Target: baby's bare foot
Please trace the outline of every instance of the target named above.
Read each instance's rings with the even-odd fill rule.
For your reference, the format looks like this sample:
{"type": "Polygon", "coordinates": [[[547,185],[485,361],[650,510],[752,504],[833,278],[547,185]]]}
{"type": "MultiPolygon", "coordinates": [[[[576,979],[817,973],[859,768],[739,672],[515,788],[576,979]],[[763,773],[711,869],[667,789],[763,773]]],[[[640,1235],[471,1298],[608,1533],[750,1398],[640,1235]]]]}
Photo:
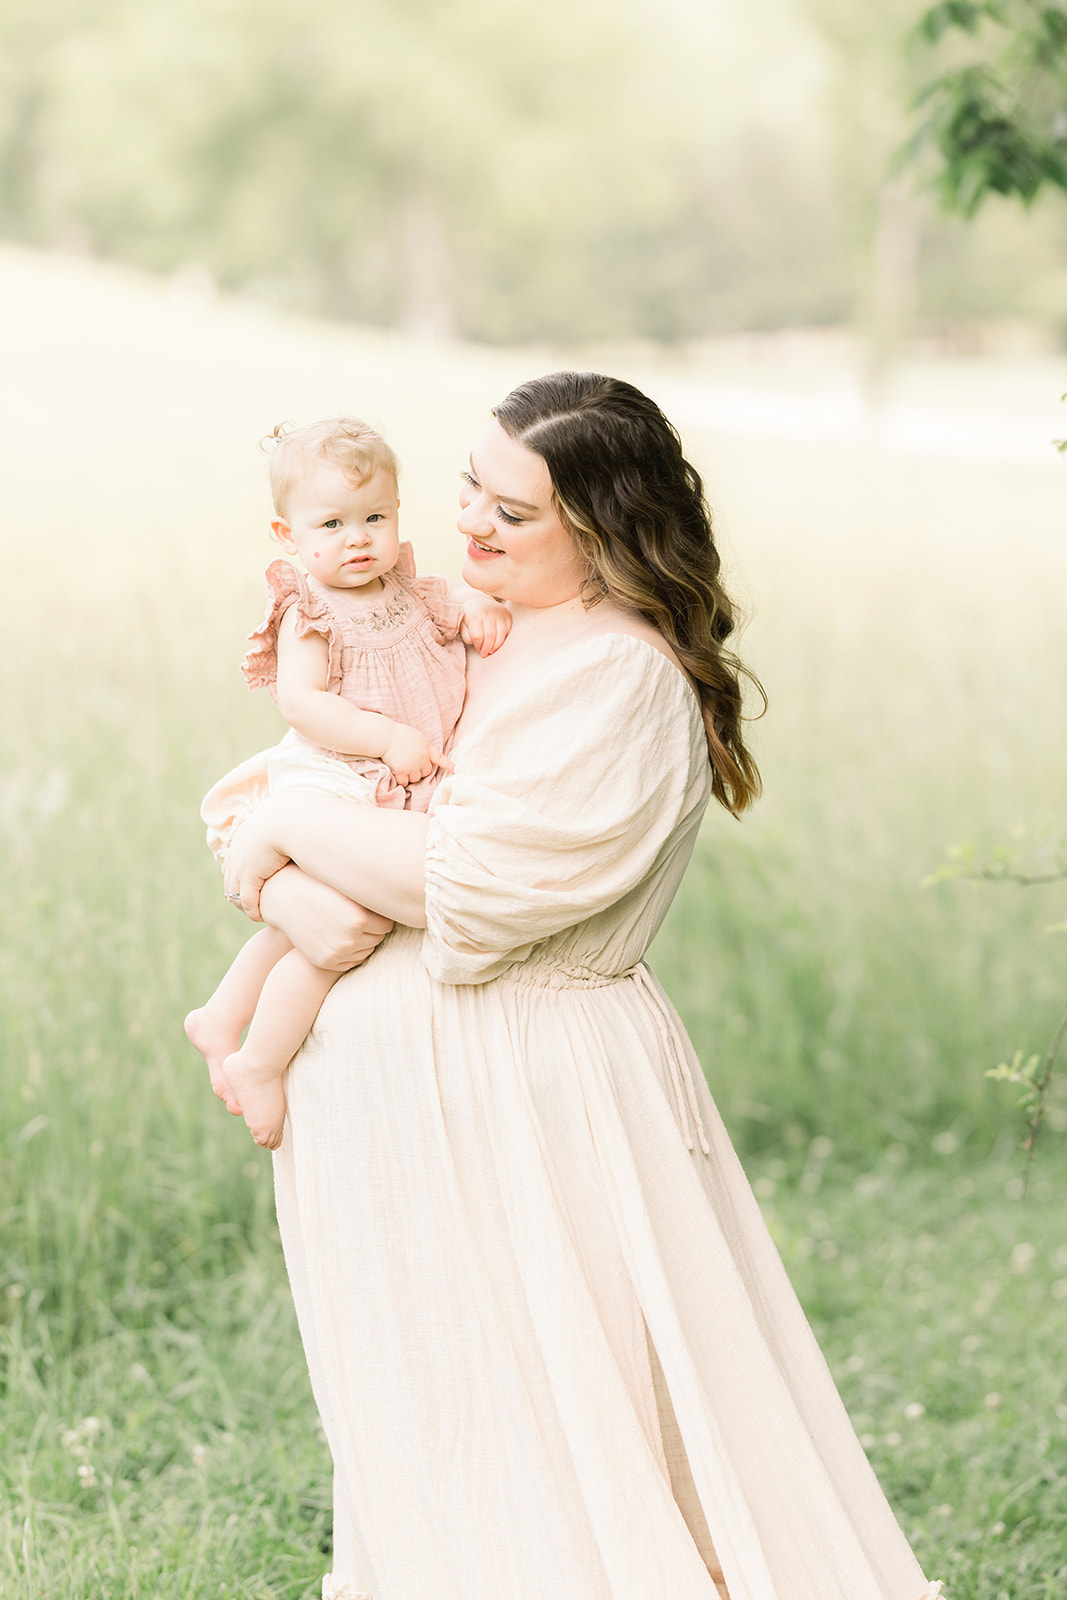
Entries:
{"type": "Polygon", "coordinates": [[[240,1031],[219,1022],[211,1013],[208,1006],[191,1011],[185,1018],[184,1026],[188,1039],[207,1062],[212,1090],[225,1104],[231,1115],[242,1115],[242,1108],[225,1074],[224,1061],[240,1047],[240,1031]]]}
{"type": "Polygon", "coordinates": [[[227,1080],[240,1102],[246,1122],[256,1143],[272,1150],[278,1148],[282,1141],[286,1109],[282,1073],[275,1066],[251,1059],[247,1047],[227,1057],[224,1063],[224,1072],[227,1080]]]}

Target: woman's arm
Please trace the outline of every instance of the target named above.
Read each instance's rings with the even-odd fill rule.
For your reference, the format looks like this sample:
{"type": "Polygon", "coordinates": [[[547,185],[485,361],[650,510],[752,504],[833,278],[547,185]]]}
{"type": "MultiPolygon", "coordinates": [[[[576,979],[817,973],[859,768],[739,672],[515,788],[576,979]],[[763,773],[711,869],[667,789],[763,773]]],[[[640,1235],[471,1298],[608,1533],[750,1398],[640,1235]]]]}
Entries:
{"type": "Polygon", "coordinates": [[[348,899],[392,921],[419,928],[425,927],[425,854],[428,819],[424,814],[360,806],[328,796],[306,792],[279,795],[262,803],[236,833],[225,866],[226,890],[253,920],[262,920],[258,897],[263,884],[291,860],[309,876],[337,890],[348,899]]]}

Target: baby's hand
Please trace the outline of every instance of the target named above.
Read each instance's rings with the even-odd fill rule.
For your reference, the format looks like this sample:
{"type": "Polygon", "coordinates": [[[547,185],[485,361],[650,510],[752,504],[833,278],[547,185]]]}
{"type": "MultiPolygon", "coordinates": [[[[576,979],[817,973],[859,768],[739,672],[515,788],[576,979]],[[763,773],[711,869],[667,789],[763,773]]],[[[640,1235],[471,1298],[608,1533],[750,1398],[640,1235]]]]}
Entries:
{"type": "Polygon", "coordinates": [[[401,723],[395,723],[388,743],[380,758],[390,769],[400,784],[407,786],[429,775],[438,767],[449,772],[454,771],[453,764],[439,751],[430,746],[422,734],[412,727],[401,723]]]}
{"type": "Polygon", "coordinates": [[[463,621],[460,632],[462,640],[473,647],[484,657],[494,653],[505,642],[512,625],[512,617],[507,607],[487,595],[475,594],[463,596],[463,621]]]}

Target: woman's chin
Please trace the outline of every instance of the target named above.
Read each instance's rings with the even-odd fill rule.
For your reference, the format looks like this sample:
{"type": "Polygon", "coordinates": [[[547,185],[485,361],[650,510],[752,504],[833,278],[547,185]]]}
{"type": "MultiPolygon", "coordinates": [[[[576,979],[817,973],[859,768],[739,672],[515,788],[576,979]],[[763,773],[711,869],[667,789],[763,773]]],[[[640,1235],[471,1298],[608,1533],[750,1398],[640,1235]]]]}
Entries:
{"type": "Polygon", "coordinates": [[[494,571],[495,563],[484,563],[465,558],[462,564],[461,571],[462,580],[470,587],[497,598],[501,598],[498,589],[500,574],[494,571]]]}

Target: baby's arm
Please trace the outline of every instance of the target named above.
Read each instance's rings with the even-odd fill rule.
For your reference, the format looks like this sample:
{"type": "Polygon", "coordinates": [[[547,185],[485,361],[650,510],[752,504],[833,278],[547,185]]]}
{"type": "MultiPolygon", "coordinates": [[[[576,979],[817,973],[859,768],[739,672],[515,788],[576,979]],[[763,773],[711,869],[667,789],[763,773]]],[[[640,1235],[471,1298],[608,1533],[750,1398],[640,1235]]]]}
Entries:
{"type": "Polygon", "coordinates": [[[449,598],[463,609],[463,621],[460,632],[462,640],[476,649],[484,657],[494,653],[506,640],[512,624],[511,614],[507,607],[487,594],[473,589],[462,583],[454,583],[449,587],[449,598]]]}
{"type": "Polygon", "coordinates": [[[279,709],[289,725],[311,742],[339,753],[382,760],[391,769],[399,783],[407,785],[429,775],[438,766],[450,767],[450,762],[415,729],[374,712],[365,711],[343,697],[328,690],[329,645],[324,636],[310,631],[298,637],[296,607],[290,607],[282,618],[278,632],[277,696],[279,709]]]}

